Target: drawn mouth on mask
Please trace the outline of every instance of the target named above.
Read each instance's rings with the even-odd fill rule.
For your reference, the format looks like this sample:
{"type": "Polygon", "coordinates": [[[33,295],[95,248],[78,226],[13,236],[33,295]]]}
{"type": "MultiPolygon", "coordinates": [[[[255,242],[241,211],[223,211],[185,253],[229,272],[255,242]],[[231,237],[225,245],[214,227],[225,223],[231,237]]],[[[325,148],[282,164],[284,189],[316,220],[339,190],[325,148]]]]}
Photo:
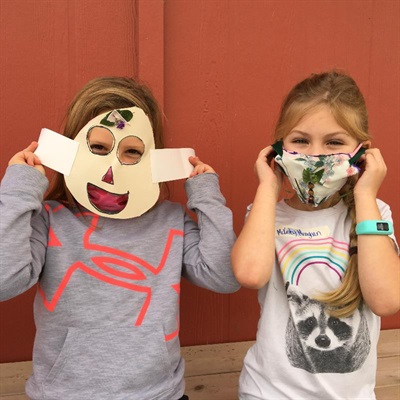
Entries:
{"type": "Polygon", "coordinates": [[[88,198],[90,202],[95,208],[101,212],[109,214],[116,214],[122,211],[126,206],[128,202],[129,196],[129,192],[122,194],[117,194],[109,192],[94,185],[88,182],[87,187],[88,198]]]}

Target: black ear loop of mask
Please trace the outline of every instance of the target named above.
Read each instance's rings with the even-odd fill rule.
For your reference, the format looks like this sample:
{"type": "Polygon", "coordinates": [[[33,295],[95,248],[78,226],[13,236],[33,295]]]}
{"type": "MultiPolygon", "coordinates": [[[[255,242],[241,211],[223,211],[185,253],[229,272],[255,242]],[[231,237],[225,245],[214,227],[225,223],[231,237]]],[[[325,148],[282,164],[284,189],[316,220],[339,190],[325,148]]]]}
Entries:
{"type": "Polygon", "coordinates": [[[352,165],[356,165],[361,164],[364,162],[362,161],[359,163],[357,163],[357,162],[362,155],[365,154],[366,148],[364,147],[360,147],[360,148],[354,156],[349,159],[349,164],[352,165]]]}
{"type": "Polygon", "coordinates": [[[273,144],[272,143],[272,148],[275,150],[276,154],[282,156],[283,152],[283,141],[279,140],[281,141],[278,141],[273,144]]]}
{"type": "MultiPolygon", "coordinates": [[[[282,156],[283,152],[283,143],[282,141],[278,141],[271,145],[274,151],[270,154],[267,157],[267,163],[271,165],[272,160],[278,155],[282,156]]],[[[282,172],[286,175],[283,169],[279,164],[275,163],[275,165],[278,165],[282,172]]]]}

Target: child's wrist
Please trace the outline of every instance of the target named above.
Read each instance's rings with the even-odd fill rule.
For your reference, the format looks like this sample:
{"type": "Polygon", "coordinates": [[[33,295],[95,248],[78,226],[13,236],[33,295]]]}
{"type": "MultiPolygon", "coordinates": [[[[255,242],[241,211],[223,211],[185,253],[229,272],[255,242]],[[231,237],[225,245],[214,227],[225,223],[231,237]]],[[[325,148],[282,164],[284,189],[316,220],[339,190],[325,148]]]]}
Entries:
{"type": "Polygon", "coordinates": [[[260,181],[257,190],[257,192],[262,192],[263,196],[263,197],[270,198],[276,202],[277,202],[279,195],[280,191],[280,187],[278,184],[274,184],[270,182],[260,181]]]}
{"type": "Polygon", "coordinates": [[[356,220],[357,224],[358,223],[364,220],[381,219],[381,215],[377,203],[376,198],[372,196],[368,197],[369,196],[363,196],[365,197],[355,198],[356,220]]]}
{"type": "Polygon", "coordinates": [[[364,191],[358,192],[354,191],[354,199],[357,204],[359,202],[366,203],[364,202],[369,203],[369,202],[374,203],[376,202],[376,193],[371,191],[364,191]]]}

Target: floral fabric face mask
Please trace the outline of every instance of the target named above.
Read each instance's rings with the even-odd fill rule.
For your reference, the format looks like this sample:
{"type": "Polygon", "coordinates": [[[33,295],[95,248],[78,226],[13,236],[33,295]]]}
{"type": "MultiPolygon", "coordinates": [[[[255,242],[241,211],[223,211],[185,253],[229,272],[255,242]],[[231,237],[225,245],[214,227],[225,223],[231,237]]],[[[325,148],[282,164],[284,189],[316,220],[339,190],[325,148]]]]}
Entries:
{"type": "Polygon", "coordinates": [[[344,185],[349,177],[359,173],[360,169],[355,164],[356,162],[365,151],[361,144],[357,147],[353,153],[341,153],[325,155],[308,155],[287,151],[283,147],[283,143],[280,141],[272,145],[277,154],[275,158],[276,163],[281,167],[302,202],[317,207],[331,196],[339,191],[344,185]]]}

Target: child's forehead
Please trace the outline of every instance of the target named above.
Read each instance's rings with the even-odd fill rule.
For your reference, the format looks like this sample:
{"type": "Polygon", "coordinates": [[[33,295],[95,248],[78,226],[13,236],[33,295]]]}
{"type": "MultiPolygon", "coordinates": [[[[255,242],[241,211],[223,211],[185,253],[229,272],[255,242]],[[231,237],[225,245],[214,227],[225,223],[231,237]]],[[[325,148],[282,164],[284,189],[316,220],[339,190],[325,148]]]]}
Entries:
{"type": "Polygon", "coordinates": [[[301,133],[308,136],[323,134],[343,134],[348,135],[348,133],[337,121],[329,107],[324,107],[311,110],[305,114],[299,119],[297,121],[293,121],[291,128],[286,132],[286,136],[293,132],[301,133]]]}
{"type": "Polygon", "coordinates": [[[338,124],[336,120],[330,107],[323,105],[325,106],[321,106],[313,108],[307,111],[299,120],[297,124],[306,124],[310,122],[313,123],[323,123],[330,122],[328,123],[338,124]]]}

